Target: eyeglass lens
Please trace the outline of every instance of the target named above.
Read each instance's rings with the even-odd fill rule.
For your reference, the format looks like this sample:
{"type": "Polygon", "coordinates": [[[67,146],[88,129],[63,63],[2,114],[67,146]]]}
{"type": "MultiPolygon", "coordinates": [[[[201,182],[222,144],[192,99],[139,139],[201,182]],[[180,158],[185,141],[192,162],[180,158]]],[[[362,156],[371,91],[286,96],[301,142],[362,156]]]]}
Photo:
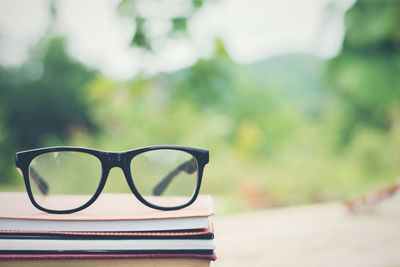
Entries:
{"type": "Polygon", "coordinates": [[[171,207],[186,204],[192,197],[196,188],[197,182],[197,175],[198,169],[197,162],[193,156],[185,152],[177,150],[155,150],[142,153],[133,158],[131,162],[131,171],[134,183],[138,191],[145,200],[150,203],[158,206],[171,207]],[[167,202],[165,198],[152,197],[152,196],[178,196],[180,197],[169,198],[167,202]]]}

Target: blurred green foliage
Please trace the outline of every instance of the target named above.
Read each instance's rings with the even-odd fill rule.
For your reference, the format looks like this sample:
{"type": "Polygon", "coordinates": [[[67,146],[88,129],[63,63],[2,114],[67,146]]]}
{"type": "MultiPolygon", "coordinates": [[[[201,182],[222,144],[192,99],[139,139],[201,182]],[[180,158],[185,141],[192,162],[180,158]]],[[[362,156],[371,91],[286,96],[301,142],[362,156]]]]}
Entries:
{"type": "MultiPolygon", "coordinates": [[[[399,174],[400,122],[400,34],[400,5],[395,1],[380,2],[360,0],[346,14],[346,31],[342,50],[334,59],[326,60],[304,54],[288,54],[248,65],[237,64],[229,56],[221,40],[215,40],[213,57],[201,59],[188,68],[172,73],[162,73],[149,77],[140,74],[125,82],[115,81],[87,68],[69,57],[65,51],[65,40],[56,36],[41,42],[30,58],[20,69],[1,68],[0,73],[1,104],[0,111],[0,173],[1,190],[16,189],[22,181],[13,170],[12,157],[17,150],[52,145],[78,145],[110,150],[123,150],[155,144],[178,144],[208,148],[211,153],[210,163],[206,168],[202,192],[213,194],[220,209],[226,211],[347,198],[391,182],[399,174]]],[[[154,49],[154,38],[149,35],[146,26],[152,18],[141,13],[134,1],[123,0],[117,11],[137,24],[132,45],[148,50],[154,49]]],[[[191,1],[186,16],[170,17],[171,31],[164,38],[175,38],[176,33],[186,31],[187,22],[196,10],[202,7],[202,1],[191,1]]],[[[127,187],[123,179],[111,179],[107,190],[126,191],[127,187]]],[[[110,174],[121,178],[122,173],[110,174]]]]}
{"type": "Polygon", "coordinates": [[[396,1],[357,1],[351,9],[346,13],[346,32],[341,53],[330,62],[327,75],[330,86],[339,97],[348,115],[342,126],[342,140],[344,144],[350,141],[353,134],[358,126],[369,126],[378,128],[385,132],[391,129],[396,121],[395,117],[399,117],[400,99],[400,49],[400,4],[396,1]]]}
{"type": "Polygon", "coordinates": [[[65,51],[65,40],[59,36],[49,40],[42,40],[38,46],[33,48],[32,55],[27,62],[17,69],[0,68],[0,89],[2,96],[0,100],[0,125],[2,134],[0,140],[2,151],[0,155],[0,181],[8,181],[12,176],[10,172],[14,164],[12,156],[16,151],[40,146],[46,143],[57,142],[66,142],[74,131],[93,131],[97,128],[89,113],[89,100],[85,85],[95,77],[95,73],[69,57],[65,51]],[[34,51],[36,49],[41,51],[34,51]]]}

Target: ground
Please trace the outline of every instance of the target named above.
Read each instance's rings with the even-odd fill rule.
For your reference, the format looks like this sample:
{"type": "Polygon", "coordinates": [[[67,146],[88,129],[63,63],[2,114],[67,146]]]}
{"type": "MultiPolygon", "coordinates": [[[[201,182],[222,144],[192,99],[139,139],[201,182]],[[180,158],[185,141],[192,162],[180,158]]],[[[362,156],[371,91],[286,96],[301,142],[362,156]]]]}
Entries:
{"type": "Polygon", "coordinates": [[[305,206],[290,207],[251,212],[234,215],[215,217],[215,228],[217,261],[212,263],[211,267],[228,266],[232,267],[239,266],[308,266],[400,266],[400,198],[393,197],[359,214],[350,214],[342,203],[328,203],[305,206]]]}

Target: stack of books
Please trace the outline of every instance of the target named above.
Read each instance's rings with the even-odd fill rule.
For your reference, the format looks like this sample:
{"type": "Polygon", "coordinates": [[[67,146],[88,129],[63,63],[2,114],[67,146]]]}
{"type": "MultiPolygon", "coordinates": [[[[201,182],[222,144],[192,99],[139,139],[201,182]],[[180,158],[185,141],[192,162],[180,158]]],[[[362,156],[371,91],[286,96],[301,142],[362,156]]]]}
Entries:
{"type": "Polygon", "coordinates": [[[200,195],[192,205],[181,210],[169,211],[160,211],[149,208],[140,203],[132,194],[102,194],[91,206],[80,212],[69,214],[51,214],[40,211],[33,207],[28,198],[26,193],[3,193],[0,196],[0,266],[13,266],[21,262],[38,265],[59,263],[63,261],[81,263],[85,266],[106,264],[121,265],[153,266],[159,264],[166,266],[209,266],[211,260],[215,260],[213,225],[211,220],[214,213],[212,198],[207,195],[200,195]]]}

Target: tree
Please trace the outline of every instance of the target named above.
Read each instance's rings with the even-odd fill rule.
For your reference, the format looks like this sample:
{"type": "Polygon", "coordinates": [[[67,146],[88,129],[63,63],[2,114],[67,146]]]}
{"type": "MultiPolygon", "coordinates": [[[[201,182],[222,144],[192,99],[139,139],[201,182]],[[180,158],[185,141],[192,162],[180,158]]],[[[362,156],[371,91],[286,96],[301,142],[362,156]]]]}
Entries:
{"type": "MultiPolygon", "coordinates": [[[[0,68],[0,89],[2,96],[0,100],[0,127],[3,131],[0,142],[2,148],[0,152],[0,182],[7,182],[13,177],[14,169],[13,156],[16,151],[35,148],[41,145],[51,137],[64,142],[75,131],[82,129],[92,131],[96,129],[96,125],[90,116],[90,104],[87,97],[86,84],[94,78],[95,72],[88,69],[68,56],[65,50],[65,39],[58,37],[50,39],[45,46],[45,54],[41,58],[37,53],[33,53],[29,60],[20,68],[14,69],[0,68]]],[[[41,43],[36,49],[43,48],[41,43]]]]}
{"type": "Polygon", "coordinates": [[[400,36],[399,32],[400,26],[400,1],[381,1],[359,0],[348,11],[345,16],[346,30],[341,53],[330,61],[327,70],[328,81],[332,90],[339,98],[346,115],[343,122],[342,135],[342,142],[346,143],[350,141],[353,134],[358,126],[364,126],[386,131],[391,128],[400,111],[400,36]]]}

